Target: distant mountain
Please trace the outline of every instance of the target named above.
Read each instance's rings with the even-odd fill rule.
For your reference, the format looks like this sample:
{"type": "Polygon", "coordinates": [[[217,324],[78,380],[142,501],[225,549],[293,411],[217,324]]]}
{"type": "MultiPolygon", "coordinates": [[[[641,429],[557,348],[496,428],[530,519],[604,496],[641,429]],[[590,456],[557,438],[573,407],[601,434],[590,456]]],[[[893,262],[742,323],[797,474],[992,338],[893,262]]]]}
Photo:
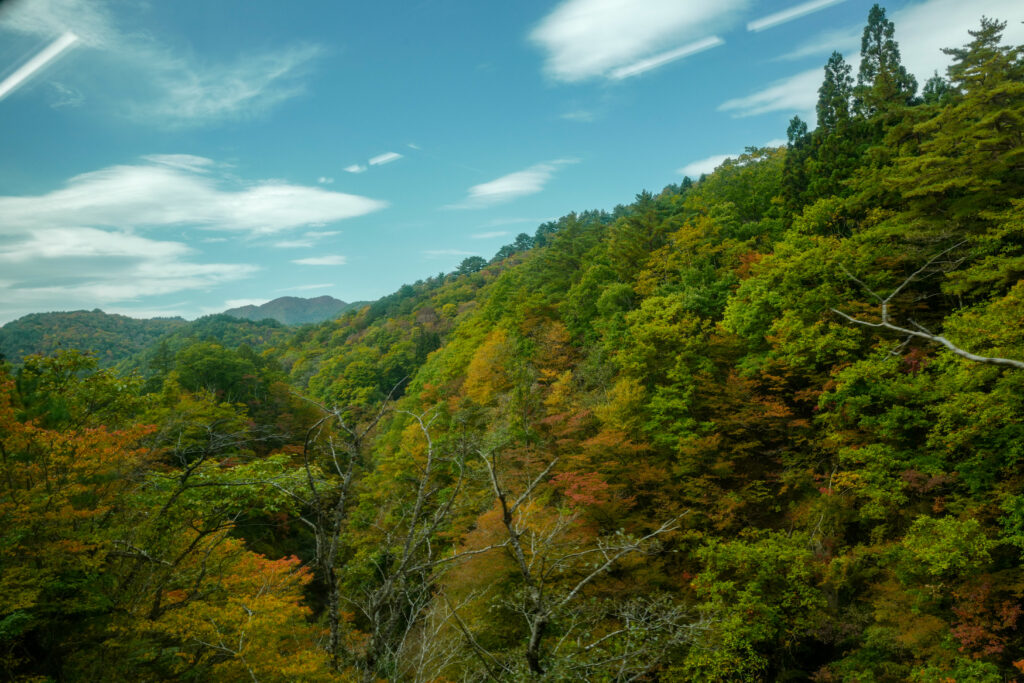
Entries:
{"type": "Polygon", "coordinates": [[[25,355],[36,354],[51,355],[62,349],[76,349],[94,352],[101,366],[108,367],[148,347],[159,338],[189,324],[181,317],[167,318],[138,319],[116,314],[109,314],[96,309],[91,311],[86,310],[29,314],[0,327],[0,355],[17,366],[25,355]]]}
{"type": "Polygon", "coordinates": [[[298,325],[334,319],[346,311],[364,304],[365,302],[348,303],[326,295],[314,298],[280,297],[259,306],[249,305],[227,310],[223,313],[233,317],[256,321],[270,318],[287,325],[298,325]]]}

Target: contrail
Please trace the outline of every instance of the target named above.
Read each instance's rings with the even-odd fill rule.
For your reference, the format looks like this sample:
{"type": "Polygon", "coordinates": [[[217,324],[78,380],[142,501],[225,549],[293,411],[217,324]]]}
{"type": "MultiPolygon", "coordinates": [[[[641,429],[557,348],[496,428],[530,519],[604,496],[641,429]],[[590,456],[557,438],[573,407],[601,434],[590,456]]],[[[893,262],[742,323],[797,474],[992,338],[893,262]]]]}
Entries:
{"type": "Polygon", "coordinates": [[[78,41],[78,37],[72,32],[65,32],[45,48],[0,83],[0,99],[2,99],[35,73],[54,60],[72,45],[78,41]]]}
{"type": "Polygon", "coordinates": [[[748,31],[757,32],[791,21],[841,2],[846,0],[813,0],[803,4],[778,12],[748,23],[747,27],[748,31]]]}

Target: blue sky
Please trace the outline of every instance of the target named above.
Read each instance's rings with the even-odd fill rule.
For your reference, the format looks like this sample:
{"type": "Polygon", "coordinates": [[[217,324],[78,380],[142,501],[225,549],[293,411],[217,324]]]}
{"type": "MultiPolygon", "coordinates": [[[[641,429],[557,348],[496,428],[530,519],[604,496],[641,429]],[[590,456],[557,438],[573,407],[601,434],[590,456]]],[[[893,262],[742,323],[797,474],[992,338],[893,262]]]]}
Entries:
{"type": "MultiPolygon", "coordinates": [[[[0,324],[29,312],[97,308],[137,316],[204,314],[287,295],[374,299],[406,283],[454,268],[467,254],[488,257],[518,234],[573,210],[609,208],[711,168],[748,145],[781,144],[788,119],[797,113],[811,120],[823,63],[835,48],[856,62],[860,33],[871,3],[858,0],[590,0],[487,2],[443,0],[352,2],[9,0],[0,5],[0,128],[5,131],[0,167],[0,324]]],[[[1010,21],[1006,39],[1024,43],[1024,4],[1016,0],[921,0],[883,3],[895,24],[905,62],[921,81],[947,64],[938,48],[963,44],[983,14],[1010,21]]]]}

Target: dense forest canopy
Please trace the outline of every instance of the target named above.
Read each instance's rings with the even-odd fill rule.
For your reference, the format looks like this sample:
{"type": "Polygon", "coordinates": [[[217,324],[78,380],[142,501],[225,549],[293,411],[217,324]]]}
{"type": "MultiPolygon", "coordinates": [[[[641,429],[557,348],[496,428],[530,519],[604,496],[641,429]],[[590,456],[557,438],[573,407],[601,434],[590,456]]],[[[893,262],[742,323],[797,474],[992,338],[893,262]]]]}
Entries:
{"type": "Polygon", "coordinates": [[[857,74],[837,52],[825,64],[814,129],[794,117],[784,148],[749,148],[707,176],[638,195],[630,206],[567,215],[515,240],[489,262],[480,257],[325,323],[261,337],[170,337],[118,371],[70,349],[0,370],[0,667],[6,680],[315,680],[1009,681],[1024,676],[1024,52],[1000,40],[1005,24],[987,17],[949,52],[953,64],[920,87],[904,66],[883,8],[870,11],[857,74]]]}
{"type": "Polygon", "coordinates": [[[92,311],[77,311],[29,314],[0,327],[0,357],[17,364],[26,356],[31,354],[54,355],[60,350],[79,349],[93,352],[101,366],[111,366],[131,355],[145,350],[161,337],[172,333],[187,324],[183,318],[159,318],[140,320],[121,315],[105,313],[97,309],[92,311]]]}

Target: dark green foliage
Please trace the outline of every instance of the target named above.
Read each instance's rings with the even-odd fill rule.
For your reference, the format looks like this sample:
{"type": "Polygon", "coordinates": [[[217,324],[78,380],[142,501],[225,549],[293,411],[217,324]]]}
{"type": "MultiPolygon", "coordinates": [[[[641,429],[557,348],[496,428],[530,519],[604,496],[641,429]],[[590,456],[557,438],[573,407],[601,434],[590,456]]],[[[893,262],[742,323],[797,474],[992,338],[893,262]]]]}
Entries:
{"type": "Polygon", "coordinates": [[[11,363],[20,364],[23,357],[33,354],[52,355],[63,349],[74,349],[93,352],[101,367],[109,367],[148,347],[158,338],[186,325],[182,318],[158,318],[142,320],[115,314],[107,314],[97,309],[92,311],[82,311],[30,314],[0,327],[0,353],[11,363]]]}
{"type": "Polygon", "coordinates": [[[214,343],[230,350],[243,345],[261,351],[276,341],[286,337],[289,329],[283,324],[271,319],[253,321],[241,319],[225,314],[216,314],[202,317],[177,327],[174,331],[164,335],[148,348],[122,361],[118,366],[122,372],[137,372],[147,378],[149,387],[158,387],[174,364],[174,356],[187,347],[200,342],[214,343]]]}
{"type": "Polygon", "coordinates": [[[853,80],[851,74],[851,67],[845,61],[839,52],[833,52],[824,68],[824,80],[818,91],[818,99],[816,108],[818,128],[828,133],[834,133],[844,129],[848,126],[851,114],[851,100],[853,93],[853,80]]]}
{"type": "Polygon", "coordinates": [[[789,219],[800,211],[806,202],[806,195],[809,185],[809,180],[806,168],[811,149],[811,137],[808,132],[807,124],[795,115],[787,128],[787,150],[782,173],[782,196],[786,215],[789,219]]]}
{"type": "Polygon", "coordinates": [[[481,257],[477,256],[468,257],[463,260],[455,272],[456,275],[462,275],[471,274],[479,271],[487,265],[487,261],[481,257]]]}
{"type": "Polygon", "coordinates": [[[938,104],[944,104],[951,97],[953,92],[948,82],[936,72],[932,77],[927,80],[922,90],[922,99],[924,103],[929,105],[938,104]]]}

